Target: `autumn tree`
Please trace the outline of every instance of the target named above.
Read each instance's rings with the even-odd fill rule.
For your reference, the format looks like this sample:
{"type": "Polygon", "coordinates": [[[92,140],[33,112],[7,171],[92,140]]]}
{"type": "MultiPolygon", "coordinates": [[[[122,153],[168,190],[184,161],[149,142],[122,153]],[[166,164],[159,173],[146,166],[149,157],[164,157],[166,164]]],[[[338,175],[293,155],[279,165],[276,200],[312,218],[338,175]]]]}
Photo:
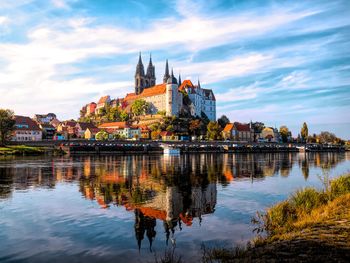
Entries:
{"type": "Polygon", "coordinates": [[[207,126],[207,136],[209,140],[217,140],[221,139],[221,130],[222,132],[221,126],[217,123],[219,122],[212,121],[211,120],[207,126]]]}
{"type": "Polygon", "coordinates": [[[281,126],[280,129],[280,131],[279,131],[282,138],[283,143],[284,142],[288,142],[288,137],[290,136],[290,132],[288,128],[285,126],[281,126]]]}
{"type": "Polygon", "coordinates": [[[300,134],[302,138],[303,142],[307,142],[306,141],[308,137],[308,127],[306,123],[307,122],[304,122],[302,127],[301,130],[300,134]]]}
{"type": "Polygon", "coordinates": [[[7,140],[9,140],[11,136],[12,132],[15,128],[15,122],[14,115],[13,111],[6,109],[0,109],[0,146],[4,146],[7,140]]]}
{"type": "Polygon", "coordinates": [[[198,136],[200,132],[201,128],[201,120],[199,119],[194,119],[189,122],[189,130],[192,135],[194,135],[198,136]]]}
{"type": "Polygon", "coordinates": [[[220,125],[223,130],[227,124],[231,122],[230,121],[229,119],[226,115],[222,115],[218,120],[218,124],[220,125]]]}

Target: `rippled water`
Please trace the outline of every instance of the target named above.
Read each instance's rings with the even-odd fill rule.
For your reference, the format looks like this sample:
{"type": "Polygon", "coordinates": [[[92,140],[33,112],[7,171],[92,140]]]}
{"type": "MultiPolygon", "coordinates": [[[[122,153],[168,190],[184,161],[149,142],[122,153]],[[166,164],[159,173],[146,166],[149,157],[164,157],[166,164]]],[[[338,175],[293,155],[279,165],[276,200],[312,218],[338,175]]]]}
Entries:
{"type": "Polygon", "coordinates": [[[155,253],[162,254],[166,248],[176,247],[175,252],[182,255],[185,261],[196,261],[201,255],[201,245],[212,246],[222,245],[230,246],[247,242],[253,235],[250,220],[257,210],[261,210],[285,198],[296,189],[307,186],[323,187],[319,176],[328,175],[337,176],[350,171],[350,153],[294,154],[221,154],[183,155],[179,157],[153,156],[90,156],[47,158],[0,158],[0,262],[145,262],[153,260],[155,253]]]}

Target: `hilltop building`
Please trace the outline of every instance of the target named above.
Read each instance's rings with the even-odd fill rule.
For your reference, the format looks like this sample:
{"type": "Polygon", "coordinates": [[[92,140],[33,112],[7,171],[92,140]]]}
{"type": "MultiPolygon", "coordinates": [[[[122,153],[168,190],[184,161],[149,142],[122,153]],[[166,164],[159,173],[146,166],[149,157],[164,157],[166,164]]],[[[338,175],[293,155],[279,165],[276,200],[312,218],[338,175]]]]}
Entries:
{"type": "Polygon", "coordinates": [[[216,100],[213,91],[209,89],[202,88],[200,82],[196,86],[189,80],[181,81],[181,76],[179,75],[178,80],[174,75],[173,70],[169,71],[169,63],[166,59],[165,69],[162,84],[156,84],[155,66],[152,61],[152,57],[150,57],[146,72],[145,70],[140,53],[134,76],[135,83],[134,92],[126,94],[125,98],[119,99],[111,99],[109,95],[101,97],[97,103],[92,102],[84,106],[81,111],[81,116],[89,116],[93,114],[97,114],[108,105],[112,108],[119,107],[126,112],[131,113],[131,106],[135,100],[142,99],[149,103],[150,108],[148,113],[153,115],[163,111],[168,116],[179,116],[179,113],[186,112],[193,116],[203,117],[203,115],[207,116],[211,121],[216,121],[216,100]]]}
{"type": "Polygon", "coordinates": [[[135,75],[135,92],[127,94],[124,100],[130,106],[134,100],[143,99],[150,104],[150,113],[155,114],[160,111],[164,111],[167,116],[178,116],[183,108],[183,97],[186,92],[192,105],[190,115],[202,117],[202,112],[211,120],[216,120],[216,103],[214,94],[211,89],[205,89],[201,88],[199,80],[197,86],[193,85],[190,80],[181,81],[181,77],[179,74],[179,82],[174,76],[173,69],[169,75],[169,67],[168,60],[166,60],[165,70],[162,84],[156,85],[155,70],[155,66],[153,65],[151,56],[147,70],[147,74],[144,73],[144,67],[142,61],[141,55],[140,53],[135,75]]]}

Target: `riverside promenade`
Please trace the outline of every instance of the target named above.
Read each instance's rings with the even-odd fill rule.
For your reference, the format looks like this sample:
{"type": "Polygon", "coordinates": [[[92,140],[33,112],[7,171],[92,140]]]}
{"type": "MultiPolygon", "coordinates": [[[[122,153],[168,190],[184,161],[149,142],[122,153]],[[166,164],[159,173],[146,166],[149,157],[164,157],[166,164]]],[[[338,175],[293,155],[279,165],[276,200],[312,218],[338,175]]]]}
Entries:
{"type": "Polygon", "coordinates": [[[159,154],[163,153],[164,146],[179,149],[181,153],[257,153],[302,152],[341,152],[346,150],[340,146],[301,144],[264,143],[247,143],[227,141],[194,141],[190,142],[186,141],[127,141],[123,140],[113,141],[98,141],[76,140],[71,140],[69,141],[49,141],[27,142],[18,142],[12,144],[24,144],[28,146],[44,147],[63,150],[64,151],[71,154],[146,154],[152,153],[159,154]]]}

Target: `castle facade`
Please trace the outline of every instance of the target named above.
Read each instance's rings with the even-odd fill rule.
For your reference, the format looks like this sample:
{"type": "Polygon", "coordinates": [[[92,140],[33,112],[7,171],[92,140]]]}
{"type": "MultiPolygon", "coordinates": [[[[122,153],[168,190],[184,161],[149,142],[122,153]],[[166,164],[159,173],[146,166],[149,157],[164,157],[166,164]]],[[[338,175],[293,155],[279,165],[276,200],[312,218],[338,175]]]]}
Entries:
{"type": "Polygon", "coordinates": [[[167,116],[178,116],[180,112],[184,109],[183,97],[188,95],[189,101],[187,106],[192,116],[197,116],[202,117],[203,113],[211,120],[216,120],[216,102],[214,94],[212,90],[202,88],[198,80],[198,85],[194,85],[190,80],[181,81],[181,75],[177,80],[174,76],[173,71],[169,72],[169,68],[168,61],[166,61],[165,70],[162,83],[156,85],[155,68],[151,57],[145,74],[142,58],[140,53],[135,74],[135,92],[127,94],[124,100],[127,104],[131,105],[134,100],[141,99],[147,101],[150,105],[150,113],[155,114],[160,111],[165,112],[167,116]]]}

